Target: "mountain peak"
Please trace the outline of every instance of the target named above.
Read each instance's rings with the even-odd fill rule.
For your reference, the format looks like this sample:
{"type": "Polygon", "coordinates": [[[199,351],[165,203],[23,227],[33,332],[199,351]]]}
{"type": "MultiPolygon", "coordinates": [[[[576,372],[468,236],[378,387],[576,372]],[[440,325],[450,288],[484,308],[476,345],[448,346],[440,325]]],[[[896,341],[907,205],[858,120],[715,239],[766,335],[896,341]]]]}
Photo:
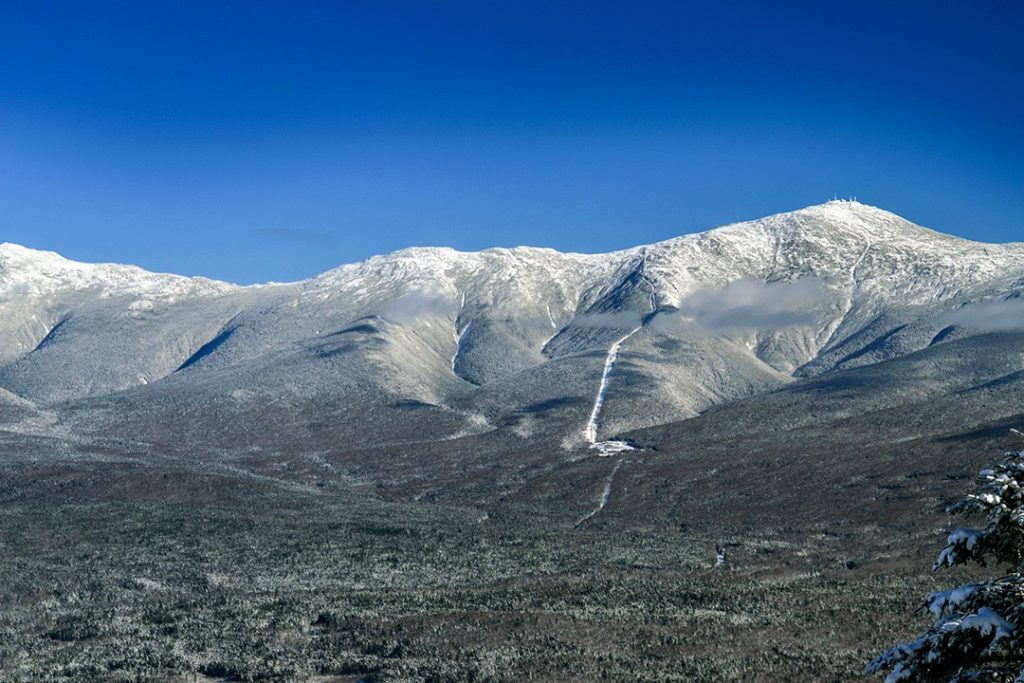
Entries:
{"type": "MultiPolygon", "coordinates": [[[[917,252],[944,258],[985,245],[922,227],[892,212],[852,199],[834,199],[818,204],[747,221],[728,224],[699,233],[690,233],[657,243],[636,246],[609,253],[567,253],[536,247],[495,248],[466,253],[447,247],[413,247],[371,257],[360,262],[344,264],[308,279],[320,287],[367,276],[391,280],[446,279],[456,271],[488,271],[500,266],[512,274],[525,271],[575,269],[600,271],[641,254],[671,252],[709,240],[730,244],[735,257],[757,259],[792,244],[801,242],[835,254],[838,259],[861,253],[868,242],[877,249],[887,247],[902,253],[917,252]]],[[[135,266],[106,263],[84,263],[70,260],[53,251],[38,250],[7,242],[0,244],[0,290],[14,291],[10,287],[23,283],[31,290],[101,286],[117,290],[148,289],[227,291],[237,286],[208,279],[148,272],[135,266]]]]}
{"type": "Polygon", "coordinates": [[[81,289],[96,287],[127,293],[152,292],[175,296],[190,291],[210,293],[217,293],[236,289],[235,285],[199,277],[195,278],[171,274],[153,273],[137,266],[108,263],[86,263],[68,259],[56,252],[33,249],[9,242],[0,243],[0,294],[16,291],[23,294],[61,289],[81,289]]]}
{"type": "Polygon", "coordinates": [[[32,249],[12,242],[2,242],[0,245],[0,257],[5,260],[12,259],[17,259],[20,261],[30,261],[67,262],[69,261],[56,252],[50,251],[32,249]]]}
{"type": "Polygon", "coordinates": [[[835,199],[793,211],[776,214],[735,226],[751,226],[774,235],[793,236],[801,235],[815,240],[828,239],[834,237],[845,241],[852,238],[880,244],[900,244],[909,247],[916,244],[945,245],[950,248],[959,248],[972,242],[961,237],[939,232],[914,223],[893,212],[851,199],[835,199]]]}
{"type": "Polygon", "coordinates": [[[875,219],[896,220],[910,224],[907,220],[897,214],[879,207],[863,203],[855,199],[833,199],[822,203],[808,206],[788,213],[799,214],[805,213],[828,217],[835,217],[839,218],[858,217],[864,219],[875,219]]]}

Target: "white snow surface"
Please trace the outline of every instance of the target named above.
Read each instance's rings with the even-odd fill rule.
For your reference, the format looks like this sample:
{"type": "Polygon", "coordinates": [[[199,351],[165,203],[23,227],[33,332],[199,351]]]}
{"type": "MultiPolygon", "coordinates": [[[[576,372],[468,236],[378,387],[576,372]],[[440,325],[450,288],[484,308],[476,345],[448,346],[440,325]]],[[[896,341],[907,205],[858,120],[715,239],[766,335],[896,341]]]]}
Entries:
{"type": "Polygon", "coordinates": [[[833,202],[611,253],[582,254],[527,247],[466,253],[447,248],[411,248],[340,267],[298,283],[243,286],[201,278],[151,273],[133,266],[76,263],[53,253],[0,244],[0,389],[40,406],[131,389],[156,396],[155,386],[188,387],[199,381],[223,388],[223,394],[261,389],[358,401],[352,391],[376,393],[493,416],[559,415],[560,406],[587,405],[591,411],[564,418],[564,434],[589,444],[607,443],[608,454],[629,448],[614,435],[637,427],[691,417],[716,404],[781,387],[797,378],[877,362],[926,348],[953,328],[945,317],[964,306],[1004,299],[1024,287],[1024,244],[983,244],[929,231],[881,209],[852,201],[833,202]],[[823,283],[825,298],[810,315],[779,325],[739,325],[711,333],[679,316],[678,307],[691,295],[739,281],[786,284],[807,278],[823,283]],[[612,377],[616,359],[627,338],[631,372],[612,377]]]}
{"type": "Polygon", "coordinates": [[[616,362],[621,345],[642,328],[636,327],[627,334],[615,341],[609,349],[604,365],[600,382],[589,419],[584,429],[584,437],[592,447],[597,445],[597,438],[598,422],[607,392],[609,381],[616,362]]]}
{"type": "Polygon", "coordinates": [[[54,252],[34,250],[13,243],[0,243],[0,300],[16,297],[39,296],[61,290],[82,290],[94,288],[104,295],[125,294],[147,295],[157,297],[165,301],[188,295],[218,295],[237,290],[239,286],[205,278],[153,273],[135,266],[114,264],[94,264],[71,261],[54,252]]]}
{"type": "MultiPolygon", "coordinates": [[[[918,279],[914,301],[928,289],[927,301],[955,294],[947,289],[936,294],[931,287],[940,276],[953,276],[963,287],[989,280],[1008,269],[1020,273],[1024,244],[982,244],[928,230],[881,209],[853,201],[837,200],[799,210],[674,238],[659,243],[602,254],[563,253],[551,249],[526,247],[488,249],[480,252],[462,252],[446,247],[414,247],[342,266],[296,284],[309,291],[340,289],[358,294],[389,283],[432,285],[439,295],[459,290],[463,279],[472,275],[507,286],[504,295],[532,293],[524,284],[552,278],[559,287],[579,292],[643,253],[646,259],[645,277],[652,279],[663,299],[678,300],[695,288],[760,274],[768,276],[796,268],[830,274],[855,270],[860,261],[867,267],[885,262],[886,271],[917,270],[922,262],[931,278],[918,279]]],[[[80,289],[96,287],[106,290],[168,294],[192,292],[218,295],[241,287],[205,278],[153,273],[131,265],[79,263],[53,252],[39,251],[6,242],[0,246],[0,295],[24,294],[23,286],[33,293],[63,288],[80,289]]],[[[905,300],[906,292],[894,292],[874,283],[873,292],[905,300]]]]}
{"type": "Polygon", "coordinates": [[[620,459],[614,465],[606,480],[596,507],[590,512],[577,521],[575,528],[578,528],[601,512],[607,505],[610,499],[615,478],[621,468],[624,461],[620,459]]]}
{"type": "Polygon", "coordinates": [[[970,583],[946,590],[933,592],[928,599],[928,608],[936,618],[959,611],[962,604],[978,591],[979,587],[985,584],[970,583]]]}

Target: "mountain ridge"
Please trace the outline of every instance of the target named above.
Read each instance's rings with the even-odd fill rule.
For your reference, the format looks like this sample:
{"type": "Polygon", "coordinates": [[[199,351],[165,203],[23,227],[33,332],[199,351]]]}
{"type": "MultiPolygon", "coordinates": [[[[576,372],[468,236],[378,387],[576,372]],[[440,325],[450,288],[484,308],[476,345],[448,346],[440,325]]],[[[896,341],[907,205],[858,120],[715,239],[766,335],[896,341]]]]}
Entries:
{"type": "Polygon", "coordinates": [[[435,262],[445,263],[444,255],[455,259],[467,257],[502,257],[514,259],[541,256],[563,257],[581,261],[610,257],[629,257],[643,250],[663,249],[687,240],[724,236],[736,232],[747,235],[762,228],[768,234],[775,232],[791,232],[801,224],[794,219],[805,217],[822,219],[831,227],[845,229],[871,227],[872,222],[864,221],[854,224],[848,219],[852,216],[879,218],[903,229],[883,236],[888,237],[913,235],[922,238],[937,238],[950,244],[999,247],[1024,247],[1024,242],[991,243],[972,240],[919,226],[889,211],[852,200],[831,200],[824,203],[775,214],[752,220],[729,223],[702,231],[687,233],[656,242],[605,252],[560,251],[552,248],[523,245],[512,247],[492,247],[476,251],[463,251],[445,246],[410,246],[389,253],[374,255],[360,261],[343,264],[303,279],[285,282],[271,281],[242,285],[204,276],[187,276],[173,273],[153,271],[134,265],[105,262],[85,262],[69,259],[55,251],[35,249],[10,242],[0,242],[0,278],[11,270],[11,265],[36,265],[37,271],[33,275],[51,275],[55,272],[95,270],[182,279],[236,288],[245,288],[302,284],[324,279],[330,275],[390,260],[419,260],[431,256],[435,262]]]}
{"type": "MultiPolygon", "coordinates": [[[[274,405],[295,425],[309,425],[324,406],[349,405],[347,421],[380,423],[373,440],[404,429],[413,405],[432,418],[419,436],[443,440],[495,430],[523,436],[545,434],[570,450],[629,431],[692,418],[713,407],[833,373],[881,363],[952,341],[984,333],[991,322],[983,314],[956,319],[957,310],[1014,296],[1024,282],[1024,244],[988,245],[930,231],[881,209],[854,202],[832,202],[605,254],[576,254],[526,246],[463,253],[449,248],[411,248],[341,266],[300,282],[242,286],[109,264],[78,264],[57,255],[4,244],[0,254],[0,389],[39,408],[80,414],[103,397],[135,406],[132,417],[168,425],[186,404],[204,405],[211,415],[227,411],[243,424],[254,417],[253,396],[274,405]]],[[[124,417],[103,413],[80,422],[106,433],[123,428],[124,417]]],[[[995,378],[979,375],[976,385],[995,378]]]]}

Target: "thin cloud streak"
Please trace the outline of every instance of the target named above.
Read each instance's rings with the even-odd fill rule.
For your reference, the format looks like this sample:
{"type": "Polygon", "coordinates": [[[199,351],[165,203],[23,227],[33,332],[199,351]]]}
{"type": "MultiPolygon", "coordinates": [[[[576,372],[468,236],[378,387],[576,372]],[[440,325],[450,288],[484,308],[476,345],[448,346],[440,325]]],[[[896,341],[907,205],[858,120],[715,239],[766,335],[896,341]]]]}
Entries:
{"type": "Polygon", "coordinates": [[[381,313],[385,319],[400,324],[426,317],[439,317],[454,316],[457,311],[455,298],[440,292],[428,289],[414,289],[402,295],[385,306],[381,313]]]}
{"type": "Polygon", "coordinates": [[[1007,299],[967,304],[959,309],[944,316],[944,321],[949,324],[984,332],[1024,330],[1024,300],[1018,299],[1007,299]]]}
{"type": "Polygon", "coordinates": [[[813,322],[827,299],[824,282],[817,277],[806,277],[794,281],[767,283],[749,279],[739,279],[720,288],[709,288],[698,290],[682,301],[677,314],[661,314],[651,323],[655,328],[667,333],[677,333],[685,331],[715,334],[761,329],[776,329],[813,322]]]}

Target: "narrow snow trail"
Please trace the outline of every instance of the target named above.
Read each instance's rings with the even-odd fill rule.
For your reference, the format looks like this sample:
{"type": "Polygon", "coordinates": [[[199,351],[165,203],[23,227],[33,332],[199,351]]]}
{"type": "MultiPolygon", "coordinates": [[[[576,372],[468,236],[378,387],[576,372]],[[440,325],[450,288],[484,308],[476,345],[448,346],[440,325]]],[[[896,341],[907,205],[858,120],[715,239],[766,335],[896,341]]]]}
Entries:
{"type": "Polygon", "coordinates": [[[620,458],[614,466],[606,480],[597,507],[578,521],[574,528],[578,529],[586,522],[601,512],[606,506],[610,498],[611,493],[614,480],[624,461],[620,458]]]}
{"type": "Polygon", "coordinates": [[[549,305],[545,305],[548,318],[550,322],[552,330],[552,334],[543,341],[540,346],[540,351],[543,355],[547,347],[548,343],[560,334],[561,331],[557,323],[554,318],[549,305]]]}
{"type": "Polygon", "coordinates": [[[865,245],[861,253],[853,263],[848,271],[848,275],[850,286],[845,298],[842,314],[836,320],[834,326],[829,330],[827,330],[827,337],[824,343],[820,345],[819,349],[825,349],[830,344],[839,328],[840,328],[852,309],[854,297],[857,286],[856,274],[858,269],[872,247],[873,243],[870,240],[865,242],[865,245]]]}
{"type": "Polygon", "coordinates": [[[862,252],[851,266],[849,273],[849,277],[851,285],[848,295],[847,295],[845,307],[847,314],[852,307],[853,299],[857,284],[856,274],[858,269],[873,245],[872,241],[867,241],[862,252]]]}
{"type": "Polygon", "coordinates": [[[616,362],[619,350],[622,344],[642,328],[642,326],[638,326],[614,342],[608,350],[600,383],[590,417],[583,433],[585,438],[592,447],[597,444],[597,433],[599,416],[605,400],[610,378],[616,362]]]}
{"type": "Polygon", "coordinates": [[[453,375],[462,379],[463,379],[456,370],[456,364],[462,349],[462,341],[472,326],[472,322],[470,322],[460,331],[453,330],[456,346],[454,353],[451,360],[451,367],[453,375]]]}
{"type": "MultiPolygon", "coordinates": [[[[644,327],[644,321],[641,324],[622,337],[615,341],[610,347],[606,357],[601,379],[589,419],[583,431],[583,435],[590,448],[598,451],[598,455],[606,456],[635,449],[626,442],[617,440],[607,441],[598,441],[597,436],[600,414],[604,404],[611,376],[622,344],[644,327]]],[[[657,312],[657,291],[653,282],[646,273],[647,262],[644,254],[640,267],[639,276],[647,285],[650,290],[649,299],[650,313],[657,312]]]]}
{"type": "Polygon", "coordinates": [[[649,303],[651,314],[657,310],[657,290],[654,283],[646,273],[647,265],[647,257],[645,253],[643,257],[641,268],[639,274],[641,278],[648,286],[650,290],[649,303]]]}

